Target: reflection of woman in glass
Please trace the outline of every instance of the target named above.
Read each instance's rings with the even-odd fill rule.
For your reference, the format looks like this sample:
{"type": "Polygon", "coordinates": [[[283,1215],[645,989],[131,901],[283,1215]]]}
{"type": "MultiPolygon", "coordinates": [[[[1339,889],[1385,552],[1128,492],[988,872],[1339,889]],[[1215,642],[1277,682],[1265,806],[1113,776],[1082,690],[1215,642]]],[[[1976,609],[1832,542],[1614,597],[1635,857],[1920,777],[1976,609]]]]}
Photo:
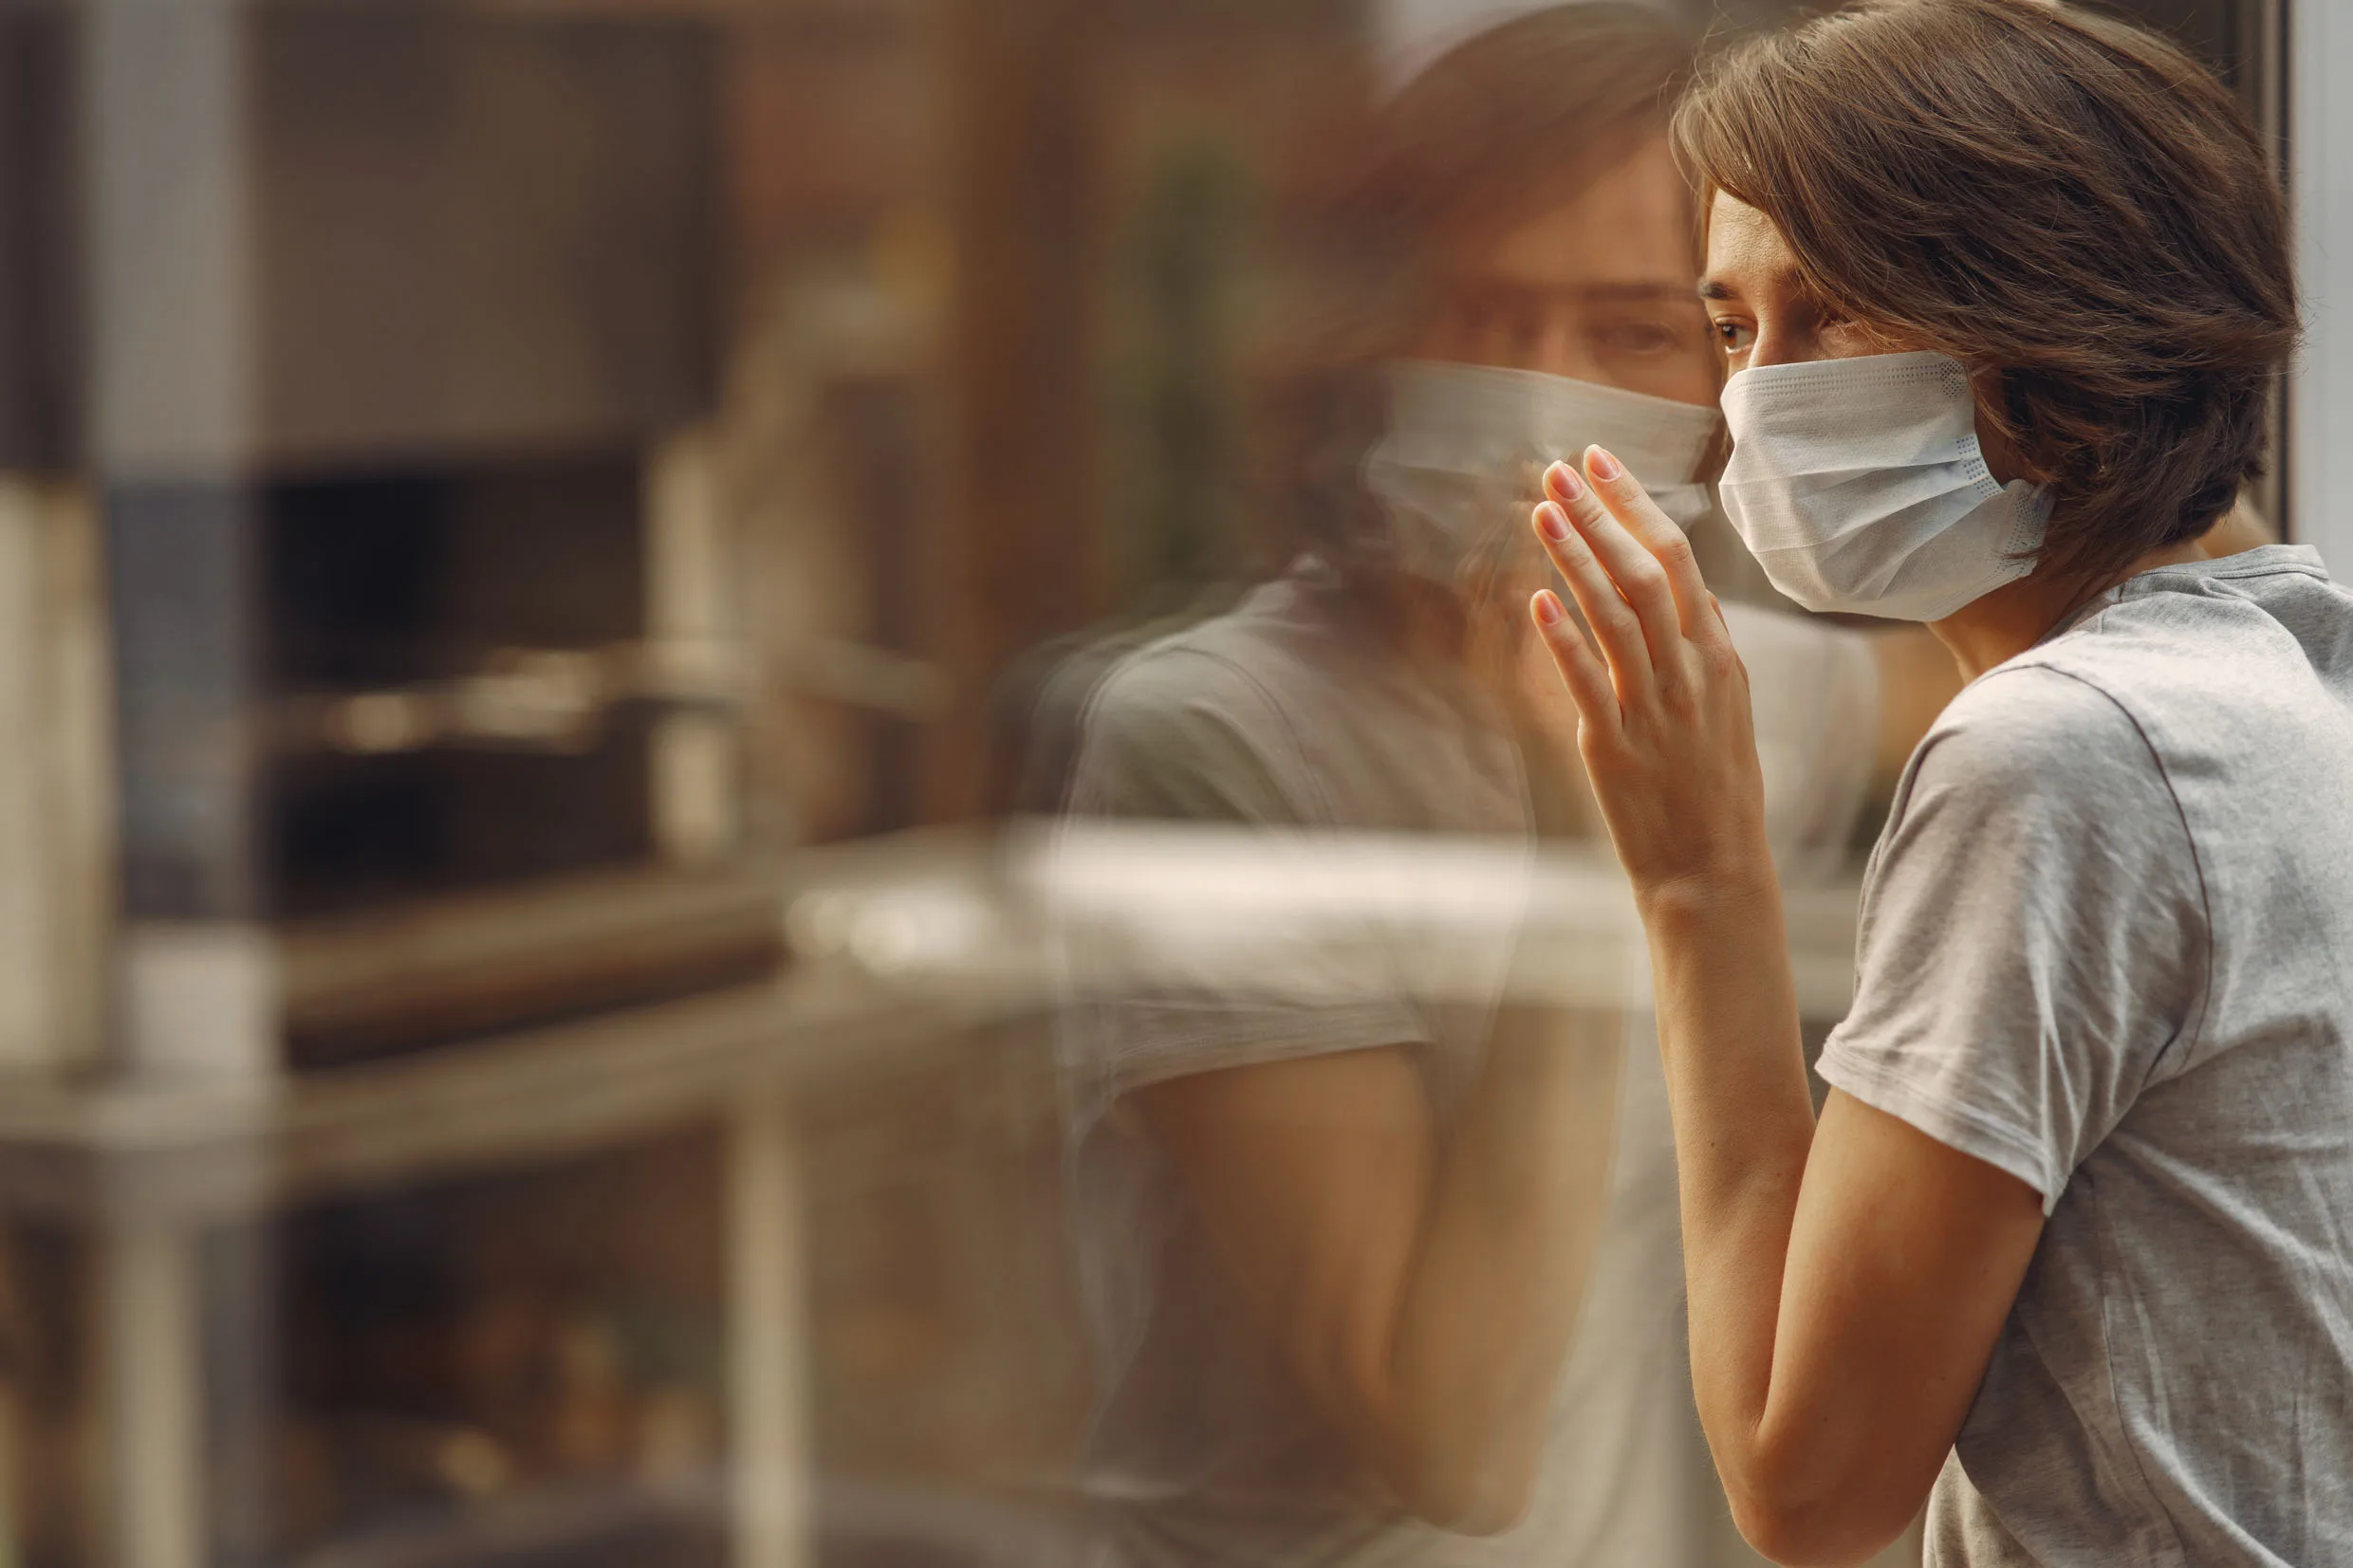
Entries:
{"type": "MultiPolygon", "coordinates": [[[[1682,1364],[1673,1190],[1661,1085],[1648,1045],[1622,1069],[1620,1019],[1356,986],[1312,1000],[1209,985],[1090,1009],[1069,1030],[1073,1215],[1105,1382],[1086,1465],[1123,1562],[1149,1565],[1688,1561],[1708,1523],[1682,1364]]],[[[1665,116],[1690,44],[1642,8],[1595,4],[1540,11],[1455,49],[1390,102],[1368,143],[1356,212],[1401,254],[1381,327],[1349,368],[1307,384],[1286,519],[1306,543],[1299,563],[1235,609],[1124,658],[1093,697],[1068,801],[1074,814],[1220,822],[1250,829],[1474,835],[1522,840],[1577,821],[1567,731],[1543,732],[1551,672],[1533,635],[1481,639],[1513,618],[1481,606],[1542,564],[1523,524],[1545,458],[1613,439],[1687,523],[1704,511],[1717,379],[1693,283],[1695,215],[1668,154],[1665,116]]],[[[1872,764],[1876,681],[1869,641],[1785,620],[1757,630],[1806,700],[1785,705],[1785,849],[1839,848],[1872,764]]]]}
{"type": "Polygon", "coordinates": [[[1535,603],[1572,692],[1595,790],[1648,925],[1680,1161],[1694,1377],[1712,1448],[1745,1533],[1784,1561],[1856,1561],[1929,1503],[1932,1562],[2305,1564],[2353,1559],[2353,600],[2309,550],[2274,545],[2212,561],[2197,541],[2261,459],[2269,395],[2297,332],[2287,224],[2264,144],[2226,89],[2165,42],[2092,12],[2020,0],[1881,0],[1735,54],[1687,105],[1679,128],[1712,192],[1706,294],[1731,365],[1725,508],[1779,583],[1814,604],[1925,620],[1971,678],[1911,758],[1867,877],[1857,1001],[1821,1058],[1833,1091],[1817,1125],[1806,1092],[1740,664],[1675,526],[1603,452],[1555,470],[1536,522],[1597,636],[1589,645],[1548,594],[1535,603]]]}

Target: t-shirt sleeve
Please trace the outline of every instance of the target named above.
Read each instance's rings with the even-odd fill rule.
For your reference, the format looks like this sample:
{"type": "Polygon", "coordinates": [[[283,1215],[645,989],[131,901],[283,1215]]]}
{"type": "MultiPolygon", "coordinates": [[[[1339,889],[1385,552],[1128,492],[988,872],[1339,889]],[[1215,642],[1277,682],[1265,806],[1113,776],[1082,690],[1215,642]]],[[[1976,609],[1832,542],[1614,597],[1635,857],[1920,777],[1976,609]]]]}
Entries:
{"type": "Polygon", "coordinates": [[[2156,756],[2127,712],[2098,688],[2061,671],[2027,664],[1993,672],[1956,698],[1912,760],[1869,874],[1863,897],[1855,1005],[1825,1044],[1819,1070],[1832,1086],[2029,1184],[2053,1208],[2072,1171],[2114,1129],[2194,1020],[2208,961],[2204,904],[2193,845],[2156,756]]]}
{"type": "MultiPolygon", "coordinates": [[[[1240,944],[1222,939],[1195,948],[1178,930],[1158,940],[1150,926],[1114,930],[1100,921],[1062,934],[1064,968],[1075,990],[1064,1023],[1065,1066],[1078,1070],[1102,1106],[1136,1086],[1209,1070],[1386,1045],[1426,1046],[1434,1036],[1427,1020],[1378,961],[1378,935],[1354,942],[1326,923],[1294,929],[1271,914],[1240,944]]],[[[1272,693],[1237,664],[1214,654],[1176,647],[1147,650],[1115,669],[1087,706],[1065,831],[1180,824],[1256,836],[1259,865],[1306,876],[1330,864],[1332,816],[1300,737],[1272,693]]]]}
{"type": "Polygon", "coordinates": [[[1292,829],[1312,825],[1322,813],[1292,755],[1296,748],[1288,717],[1269,693],[1241,667],[1217,655],[1174,646],[1145,649],[1115,666],[1085,704],[1068,805],[1073,817],[1192,821],[1292,829]]]}

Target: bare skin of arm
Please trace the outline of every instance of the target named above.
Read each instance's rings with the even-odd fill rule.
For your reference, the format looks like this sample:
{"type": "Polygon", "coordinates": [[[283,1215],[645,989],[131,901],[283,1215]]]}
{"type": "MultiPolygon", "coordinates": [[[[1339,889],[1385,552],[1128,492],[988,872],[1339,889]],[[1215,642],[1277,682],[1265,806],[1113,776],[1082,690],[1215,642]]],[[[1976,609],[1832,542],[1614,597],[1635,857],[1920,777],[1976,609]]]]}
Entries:
{"type": "Polygon", "coordinates": [[[1768,850],[1746,673],[1680,534],[1606,454],[1589,453],[1583,472],[1556,466],[1537,527],[1592,630],[1591,644],[1550,594],[1538,595],[1534,610],[1579,714],[1581,752],[1646,924],[1678,1161],[1695,1386],[1703,1424],[1737,1522],[1752,1544],[1780,1562],[1859,1562],[1895,1537],[1915,1515],[1957,1432],[2042,1230],[2040,1196],[2014,1178],[1834,1091],[1818,1127],[1807,1097],[1780,897],[1768,850]]]}
{"type": "Polygon", "coordinates": [[[1441,1148],[1420,1072],[1407,1047],[1369,1049],[1201,1074],[1149,1087],[1133,1097],[1153,1134],[1173,1157],[1216,1246],[1305,1390],[1400,1506],[1436,1524],[1482,1533],[1508,1527],[1525,1510],[1549,1417],[1552,1393],[1592,1260],[1604,1198],[1621,1052],[1615,1029],[1563,1030],[1561,1015],[1508,1008],[1453,1134],[1441,1148]]]}

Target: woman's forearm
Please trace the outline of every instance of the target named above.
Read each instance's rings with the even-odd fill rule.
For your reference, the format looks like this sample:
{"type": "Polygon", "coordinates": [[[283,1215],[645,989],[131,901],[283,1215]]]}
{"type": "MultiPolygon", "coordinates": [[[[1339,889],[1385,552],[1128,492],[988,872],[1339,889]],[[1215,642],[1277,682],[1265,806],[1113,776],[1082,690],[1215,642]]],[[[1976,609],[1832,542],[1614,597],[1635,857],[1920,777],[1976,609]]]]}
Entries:
{"type": "Polygon", "coordinates": [[[1769,863],[1740,876],[1654,891],[1641,903],[1652,953],[1656,1005],[1677,1146],[1695,1393],[1716,1462],[1737,1507],[1742,1487],[1764,1485],[1773,1460],[1767,1425],[1784,1269],[1815,1122],[1805,1074],[1782,905],[1769,863]]]}

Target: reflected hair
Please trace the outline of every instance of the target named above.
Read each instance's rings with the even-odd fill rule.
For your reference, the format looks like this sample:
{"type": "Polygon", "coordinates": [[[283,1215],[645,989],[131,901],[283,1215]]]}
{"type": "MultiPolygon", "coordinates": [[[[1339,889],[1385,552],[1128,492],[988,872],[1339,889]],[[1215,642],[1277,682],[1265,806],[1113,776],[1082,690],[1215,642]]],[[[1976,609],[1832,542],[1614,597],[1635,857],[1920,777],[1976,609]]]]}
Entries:
{"type": "Polygon", "coordinates": [[[2054,0],[1864,0],[1841,11],[1735,46],[1708,64],[1677,111],[1677,155],[1708,200],[1719,191],[1765,213],[1788,244],[1806,286],[1826,307],[1906,347],[1941,351],[1971,368],[1985,417],[2015,446],[2029,477],[2051,486],[2055,503],[2042,558],[2084,575],[2113,575],[2148,551],[2196,538],[2229,509],[2241,487],[2261,472],[2271,388],[2298,336],[2297,307],[2285,204],[2261,137],[2224,83],[2173,44],[2135,25],[2054,0]]]}
{"type": "Polygon", "coordinates": [[[1267,397],[1268,499],[1283,525],[1274,531],[1285,549],[1309,548],[1359,581],[1382,575],[1377,548],[1386,527],[1358,477],[1360,460],[1382,432],[1387,414],[1380,361],[1407,354],[1435,302],[1438,278],[1450,252],[1487,241],[1578,194],[1653,138],[1663,138],[1695,61],[1695,39],[1669,15],[1627,0],[1585,0],[1529,11],[1466,39],[1427,65],[1350,131],[1332,211],[1352,285],[1324,299],[1330,313],[1308,333],[1301,359],[1277,378],[1267,397]]]}

